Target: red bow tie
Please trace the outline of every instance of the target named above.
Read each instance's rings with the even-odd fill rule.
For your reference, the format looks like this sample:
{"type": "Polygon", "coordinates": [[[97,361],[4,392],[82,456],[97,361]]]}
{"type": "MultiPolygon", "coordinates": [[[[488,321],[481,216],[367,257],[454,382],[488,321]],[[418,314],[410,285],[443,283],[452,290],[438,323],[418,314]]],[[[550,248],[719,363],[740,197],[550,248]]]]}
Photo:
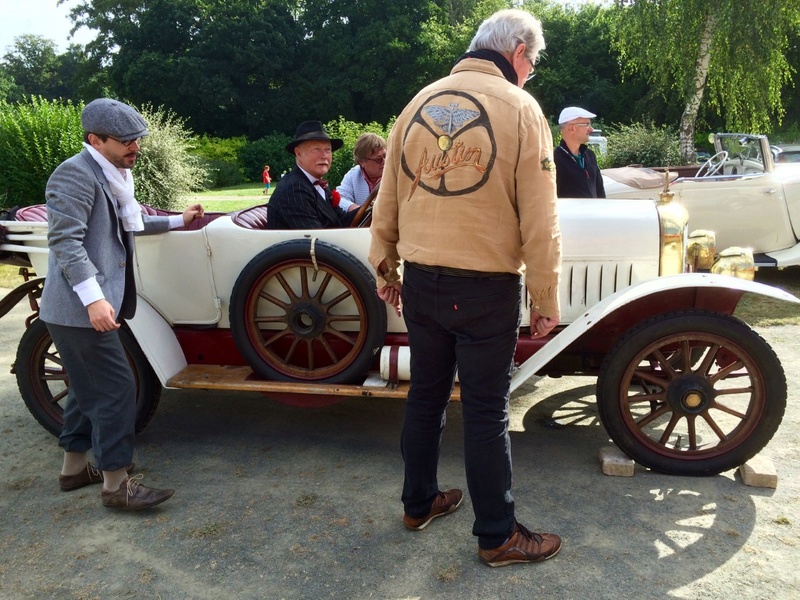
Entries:
{"type": "Polygon", "coordinates": [[[316,186],[317,185],[321,187],[322,189],[326,189],[328,185],[328,181],[320,179],[318,179],[314,181],[314,185],[316,186]]]}

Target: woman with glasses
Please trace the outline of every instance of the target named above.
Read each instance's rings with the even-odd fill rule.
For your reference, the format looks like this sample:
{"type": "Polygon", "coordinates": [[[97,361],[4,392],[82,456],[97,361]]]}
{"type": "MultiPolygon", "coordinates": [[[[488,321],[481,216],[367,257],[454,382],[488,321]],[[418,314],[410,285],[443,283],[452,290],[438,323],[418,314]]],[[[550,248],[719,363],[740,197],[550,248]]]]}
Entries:
{"type": "Polygon", "coordinates": [[[364,133],[357,140],[353,151],[355,166],[347,172],[337,190],[340,195],[339,207],[346,211],[355,211],[360,207],[379,183],[382,177],[386,153],[386,141],[375,133],[364,133]]]}

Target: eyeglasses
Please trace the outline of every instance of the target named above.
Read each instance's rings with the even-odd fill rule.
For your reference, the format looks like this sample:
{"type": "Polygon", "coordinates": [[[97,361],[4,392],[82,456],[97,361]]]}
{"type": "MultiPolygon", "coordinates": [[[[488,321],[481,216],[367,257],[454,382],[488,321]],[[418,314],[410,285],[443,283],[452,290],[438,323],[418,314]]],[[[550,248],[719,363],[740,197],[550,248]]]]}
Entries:
{"type": "Polygon", "coordinates": [[[536,73],[534,72],[535,70],[535,64],[532,59],[529,58],[530,66],[531,64],[531,69],[529,74],[526,79],[526,83],[527,82],[531,80],[535,77],[536,73]]]}
{"type": "Polygon", "coordinates": [[[362,160],[365,160],[372,161],[379,165],[384,164],[384,163],[386,159],[385,155],[380,157],[374,158],[366,158],[362,160]]]}
{"type": "Polygon", "coordinates": [[[125,141],[120,140],[114,137],[109,135],[107,137],[121,144],[125,147],[128,148],[134,143],[139,144],[142,138],[135,138],[131,140],[125,141]]]}
{"type": "Polygon", "coordinates": [[[578,127],[591,127],[591,122],[587,123],[574,123],[571,125],[578,127]]]}

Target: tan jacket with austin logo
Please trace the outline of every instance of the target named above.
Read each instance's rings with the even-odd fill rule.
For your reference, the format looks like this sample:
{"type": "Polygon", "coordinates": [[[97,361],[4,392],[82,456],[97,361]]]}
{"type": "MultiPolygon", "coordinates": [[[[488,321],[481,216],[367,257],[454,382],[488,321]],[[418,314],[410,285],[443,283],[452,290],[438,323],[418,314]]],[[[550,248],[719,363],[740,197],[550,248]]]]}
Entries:
{"type": "Polygon", "coordinates": [[[533,307],[544,317],[560,318],[558,292],[561,258],[561,237],[558,223],[552,139],[549,127],[538,104],[529,93],[511,84],[491,61],[469,58],[459,62],[448,76],[423,89],[402,112],[389,137],[387,159],[373,214],[370,262],[376,269],[384,259],[391,270],[378,280],[379,285],[398,280],[397,269],[401,259],[421,264],[489,272],[524,272],[533,307]]]}

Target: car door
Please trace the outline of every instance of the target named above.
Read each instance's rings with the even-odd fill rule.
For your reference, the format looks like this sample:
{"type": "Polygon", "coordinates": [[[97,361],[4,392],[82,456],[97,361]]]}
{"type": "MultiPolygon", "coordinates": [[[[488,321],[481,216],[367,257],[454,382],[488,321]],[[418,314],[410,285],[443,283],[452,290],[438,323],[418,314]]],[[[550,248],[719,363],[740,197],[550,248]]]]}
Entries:
{"type": "Polygon", "coordinates": [[[678,180],[672,188],[689,213],[689,231],[700,229],[713,230],[716,234],[717,247],[721,249],[732,246],[751,247],[755,253],[772,251],[794,246],[796,242],[787,210],[783,187],[771,172],[752,175],[678,180]]]}

